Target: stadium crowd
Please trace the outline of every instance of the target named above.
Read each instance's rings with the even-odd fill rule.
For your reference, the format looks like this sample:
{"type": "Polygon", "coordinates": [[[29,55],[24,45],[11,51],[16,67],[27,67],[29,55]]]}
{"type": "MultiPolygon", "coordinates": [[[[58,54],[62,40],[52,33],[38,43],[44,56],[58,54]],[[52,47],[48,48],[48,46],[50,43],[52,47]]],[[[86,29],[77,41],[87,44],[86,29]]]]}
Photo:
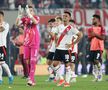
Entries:
{"type": "MultiPolygon", "coordinates": [[[[86,8],[91,9],[96,8],[100,9],[104,7],[104,8],[108,8],[108,0],[32,0],[33,4],[35,8],[43,9],[46,8],[50,9],[61,8],[74,8],[75,4],[76,2],[80,8],[86,8]]],[[[0,3],[0,7],[1,9],[5,9],[14,10],[18,8],[18,5],[25,5],[29,2],[31,1],[29,0],[1,0],[0,3]]]]}

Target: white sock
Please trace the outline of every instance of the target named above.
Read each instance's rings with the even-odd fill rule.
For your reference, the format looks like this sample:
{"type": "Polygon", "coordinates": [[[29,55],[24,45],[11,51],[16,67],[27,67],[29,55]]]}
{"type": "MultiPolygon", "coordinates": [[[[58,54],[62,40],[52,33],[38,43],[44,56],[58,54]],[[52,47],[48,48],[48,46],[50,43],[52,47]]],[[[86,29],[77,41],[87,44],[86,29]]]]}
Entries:
{"type": "Polygon", "coordinates": [[[52,66],[49,66],[48,69],[49,73],[49,77],[53,78],[54,76],[54,71],[52,66]]]}
{"type": "Polygon", "coordinates": [[[71,69],[69,65],[67,68],[66,66],[66,82],[69,83],[70,83],[71,75],[71,69]]]}
{"type": "Polygon", "coordinates": [[[58,66],[54,67],[55,73],[56,71],[57,77],[61,80],[63,80],[64,79],[61,72],[61,65],[56,65],[58,66]]]}
{"type": "Polygon", "coordinates": [[[101,80],[102,78],[102,66],[100,62],[97,67],[98,67],[98,75],[101,75],[101,80]]]}
{"type": "Polygon", "coordinates": [[[102,70],[101,66],[102,66],[100,62],[97,66],[98,68],[98,74],[101,75],[102,75],[102,70]]]}
{"type": "Polygon", "coordinates": [[[50,66],[49,65],[48,70],[50,74],[55,70],[52,69],[54,68],[50,66]]]}
{"type": "Polygon", "coordinates": [[[58,70],[59,74],[59,77],[56,73],[55,80],[57,80],[62,79],[60,80],[64,79],[63,76],[64,76],[65,68],[64,64],[61,64],[60,67],[59,72],[58,70]]]}
{"type": "Polygon", "coordinates": [[[72,78],[76,78],[76,76],[75,71],[72,71],[71,69],[71,76],[72,78]]]}
{"type": "Polygon", "coordinates": [[[60,66],[61,70],[60,74],[61,73],[63,76],[65,73],[65,65],[63,64],[61,64],[61,68],[60,66]]]}
{"type": "Polygon", "coordinates": [[[9,77],[13,76],[12,75],[8,66],[6,63],[3,63],[2,66],[5,70],[8,76],[9,77]]]}
{"type": "Polygon", "coordinates": [[[99,72],[98,70],[100,76],[101,74],[102,76],[102,69],[100,68],[99,72]]]}
{"type": "Polygon", "coordinates": [[[56,73],[55,80],[59,80],[59,77],[56,73]]]}
{"type": "Polygon", "coordinates": [[[93,74],[96,79],[98,75],[98,69],[97,65],[93,65],[93,74]]]}
{"type": "Polygon", "coordinates": [[[2,72],[3,74],[2,66],[0,64],[0,80],[2,80],[2,72]]]}

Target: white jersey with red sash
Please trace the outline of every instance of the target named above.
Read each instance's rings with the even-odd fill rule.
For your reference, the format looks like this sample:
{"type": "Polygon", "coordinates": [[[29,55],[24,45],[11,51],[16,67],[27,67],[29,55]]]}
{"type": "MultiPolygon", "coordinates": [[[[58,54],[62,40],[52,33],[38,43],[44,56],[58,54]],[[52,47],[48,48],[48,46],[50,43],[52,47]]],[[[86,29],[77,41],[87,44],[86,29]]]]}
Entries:
{"type": "Polygon", "coordinates": [[[77,34],[79,32],[75,25],[71,24],[72,25],[67,25],[64,30],[61,34],[59,38],[57,43],[57,47],[55,48],[63,50],[68,50],[68,48],[66,48],[66,44],[71,44],[73,39],[73,36],[77,34]]]}
{"type": "MultiPolygon", "coordinates": [[[[78,53],[78,44],[77,43],[75,44],[74,45],[73,49],[71,48],[72,49],[72,53],[78,53]]],[[[74,38],[73,42],[74,41],[76,40],[78,36],[76,35],[73,36],[74,38]]]]}
{"type": "MultiPolygon", "coordinates": [[[[61,24],[57,26],[53,28],[52,28],[51,32],[55,34],[56,33],[58,37],[60,36],[64,29],[64,25],[62,24],[61,24]]],[[[49,51],[51,52],[55,52],[56,47],[55,46],[55,41],[53,39],[52,45],[49,51]]]]}
{"type": "MultiPolygon", "coordinates": [[[[54,36],[53,38],[52,36],[51,41],[49,45],[49,52],[55,52],[55,45],[54,36]]],[[[52,27],[51,31],[49,32],[54,33],[57,31],[57,27],[52,27]]]]}

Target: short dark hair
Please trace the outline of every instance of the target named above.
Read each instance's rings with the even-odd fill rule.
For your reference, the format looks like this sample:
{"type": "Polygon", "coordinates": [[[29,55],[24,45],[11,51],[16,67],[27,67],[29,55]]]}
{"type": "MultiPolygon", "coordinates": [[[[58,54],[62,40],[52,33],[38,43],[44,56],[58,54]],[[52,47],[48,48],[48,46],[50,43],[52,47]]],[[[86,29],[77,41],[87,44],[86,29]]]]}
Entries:
{"type": "Polygon", "coordinates": [[[55,22],[55,19],[53,18],[49,20],[48,19],[48,23],[53,22],[55,22]]]}
{"type": "Polygon", "coordinates": [[[100,20],[100,15],[95,14],[92,16],[100,20]]]}
{"type": "Polygon", "coordinates": [[[4,12],[2,11],[0,11],[0,14],[4,16],[4,12]]]}
{"type": "Polygon", "coordinates": [[[68,14],[71,18],[71,13],[68,11],[64,11],[64,13],[68,14]]]}
{"type": "Polygon", "coordinates": [[[27,7],[32,8],[34,7],[30,5],[27,7]]]}
{"type": "Polygon", "coordinates": [[[69,22],[71,22],[75,24],[75,21],[72,19],[70,19],[69,22]]]}

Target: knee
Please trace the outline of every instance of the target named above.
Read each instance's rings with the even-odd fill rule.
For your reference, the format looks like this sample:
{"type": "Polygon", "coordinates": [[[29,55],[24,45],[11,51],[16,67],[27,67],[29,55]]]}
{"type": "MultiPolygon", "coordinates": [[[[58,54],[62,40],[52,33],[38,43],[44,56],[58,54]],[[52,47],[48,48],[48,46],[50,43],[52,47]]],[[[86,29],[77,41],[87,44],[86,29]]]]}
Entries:
{"type": "Polygon", "coordinates": [[[95,59],[94,64],[98,64],[99,62],[100,61],[96,60],[95,59]]]}
{"type": "Polygon", "coordinates": [[[55,67],[61,63],[58,61],[54,61],[53,64],[54,68],[55,67]]]}
{"type": "Polygon", "coordinates": [[[47,60],[47,65],[51,65],[53,62],[54,61],[47,60]]]}

